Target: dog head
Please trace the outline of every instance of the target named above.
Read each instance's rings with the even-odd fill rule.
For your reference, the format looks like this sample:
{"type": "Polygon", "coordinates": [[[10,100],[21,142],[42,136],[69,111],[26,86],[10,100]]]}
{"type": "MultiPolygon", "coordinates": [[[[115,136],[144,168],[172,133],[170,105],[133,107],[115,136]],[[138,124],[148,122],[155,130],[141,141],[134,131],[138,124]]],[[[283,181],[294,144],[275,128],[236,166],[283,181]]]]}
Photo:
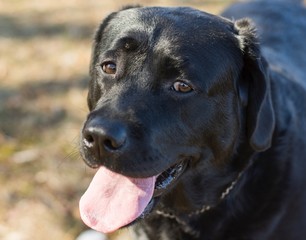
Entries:
{"type": "Polygon", "coordinates": [[[86,163],[93,167],[102,167],[131,179],[147,179],[154,177],[155,188],[150,198],[161,198],[163,202],[183,211],[198,207],[202,202],[212,202],[217,200],[222,188],[231,181],[239,169],[235,161],[235,157],[242,141],[246,140],[253,151],[262,151],[270,147],[274,126],[274,117],[270,93],[270,83],[266,64],[261,55],[253,27],[248,20],[232,21],[189,8],[146,8],[136,7],[126,9],[109,15],[101,24],[95,36],[90,72],[91,78],[88,97],[88,104],[90,112],[82,130],[81,153],[86,163]],[[176,203],[173,199],[175,194],[181,197],[176,203]],[[186,190],[186,194],[182,194],[182,189],[186,190]],[[169,192],[172,196],[169,201],[169,192]]]}

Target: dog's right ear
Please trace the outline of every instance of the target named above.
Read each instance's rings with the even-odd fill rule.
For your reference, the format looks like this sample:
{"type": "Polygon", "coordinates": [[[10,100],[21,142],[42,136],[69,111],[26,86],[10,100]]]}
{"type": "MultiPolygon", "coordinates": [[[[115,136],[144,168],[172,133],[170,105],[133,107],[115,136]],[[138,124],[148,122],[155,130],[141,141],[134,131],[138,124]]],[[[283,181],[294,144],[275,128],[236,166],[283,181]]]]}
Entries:
{"type": "Polygon", "coordinates": [[[240,48],[243,53],[244,59],[244,64],[240,78],[237,84],[238,93],[239,93],[240,100],[246,109],[246,128],[249,142],[253,149],[257,151],[264,151],[270,147],[273,135],[275,124],[275,119],[271,96],[269,71],[267,67],[267,63],[261,53],[254,25],[250,20],[246,19],[235,21],[234,26],[240,44],[240,48]]]}
{"type": "Polygon", "coordinates": [[[94,44],[96,44],[100,42],[102,38],[103,34],[103,33],[105,29],[109,23],[118,13],[118,12],[134,8],[139,8],[142,6],[138,5],[127,5],[125,6],[119,10],[120,11],[110,13],[108,16],[106,16],[98,28],[94,36],[94,44]]]}
{"type": "Polygon", "coordinates": [[[94,72],[93,70],[95,66],[94,65],[97,61],[101,53],[100,51],[101,49],[101,40],[103,39],[103,35],[105,30],[109,23],[118,13],[118,12],[133,8],[137,8],[142,7],[139,5],[127,5],[121,9],[117,12],[110,13],[102,22],[99,26],[95,33],[93,41],[92,52],[91,56],[90,69],[90,74],[91,78],[89,86],[89,91],[87,97],[87,102],[89,110],[91,111],[94,109],[97,102],[100,98],[100,90],[99,86],[96,81],[96,77],[94,72]]]}
{"type": "Polygon", "coordinates": [[[89,73],[90,71],[89,93],[88,91],[87,100],[87,104],[90,111],[94,110],[96,104],[100,98],[101,93],[100,92],[101,90],[99,85],[97,82],[97,77],[95,74],[94,68],[100,54],[100,42],[102,38],[103,33],[105,29],[109,23],[115,16],[118,12],[113,12],[106,17],[99,26],[95,33],[93,40],[91,59],[89,73]]]}
{"type": "Polygon", "coordinates": [[[122,10],[120,11],[129,9],[134,8],[138,8],[143,7],[141,5],[137,4],[133,4],[131,5],[126,5],[121,9],[122,10]]]}

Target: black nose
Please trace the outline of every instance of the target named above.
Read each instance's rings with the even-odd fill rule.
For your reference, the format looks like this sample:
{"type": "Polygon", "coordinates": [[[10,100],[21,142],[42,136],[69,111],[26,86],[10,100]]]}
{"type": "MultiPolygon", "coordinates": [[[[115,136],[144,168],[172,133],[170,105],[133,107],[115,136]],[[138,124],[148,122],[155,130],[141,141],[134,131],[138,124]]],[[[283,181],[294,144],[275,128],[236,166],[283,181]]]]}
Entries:
{"type": "Polygon", "coordinates": [[[83,143],[85,148],[87,148],[87,151],[90,151],[90,154],[94,156],[97,161],[100,161],[106,153],[110,153],[117,152],[123,149],[126,144],[127,138],[127,131],[125,126],[119,122],[113,121],[106,121],[97,117],[87,121],[83,129],[83,143]]]}

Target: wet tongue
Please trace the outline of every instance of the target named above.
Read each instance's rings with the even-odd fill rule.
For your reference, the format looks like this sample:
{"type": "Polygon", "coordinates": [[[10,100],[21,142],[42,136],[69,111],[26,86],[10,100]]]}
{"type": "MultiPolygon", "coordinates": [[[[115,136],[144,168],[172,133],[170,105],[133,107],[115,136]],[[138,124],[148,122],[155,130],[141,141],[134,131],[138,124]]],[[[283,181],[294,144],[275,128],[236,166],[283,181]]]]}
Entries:
{"type": "Polygon", "coordinates": [[[81,198],[79,205],[81,217],[85,224],[91,228],[101,232],[107,233],[112,232],[130,223],[138,217],[139,217],[152,198],[156,177],[142,178],[131,178],[112,172],[104,167],[100,167],[89,186],[87,190],[81,198]]]}

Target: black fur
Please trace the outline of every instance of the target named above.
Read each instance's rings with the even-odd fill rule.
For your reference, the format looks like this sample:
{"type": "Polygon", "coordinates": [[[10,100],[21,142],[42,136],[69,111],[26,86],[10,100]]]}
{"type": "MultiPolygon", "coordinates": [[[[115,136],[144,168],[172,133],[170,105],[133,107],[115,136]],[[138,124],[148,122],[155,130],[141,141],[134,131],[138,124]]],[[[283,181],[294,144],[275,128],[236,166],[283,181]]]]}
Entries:
{"type": "Polygon", "coordinates": [[[153,8],[129,7],[108,16],[100,26],[95,37],[90,71],[91,77],[88,99],[90,113],[83,127],[81,152],[85,161],[92,167],[105,166],[124,175],[135,177],[146,177],[157,175],[176,163],[183,162],[188,163],[188,167],[177,183],[159,198],[154,200],[156,205],[151,213],[134,226],[135,232],[139,239],[166,240],[304,240],[306,236],[306,88],[306,11],[301,5],[284,1],[254,2],[236,4],[224,12],[223,18],[189,8],[153,8]],[[186,92],[177,92],[173,84],[178,81],[187,84],[193,90],[186,92]],[[106,63],[116,67],[116,74],[108,74],[102,71],[106,63]],[[252,21],[258,29],[258,38],[252,21]],[[224,198],[220,198],[231,187],[224,198]],[[204,206],[211,206],[204,211],[204,206]]]}

